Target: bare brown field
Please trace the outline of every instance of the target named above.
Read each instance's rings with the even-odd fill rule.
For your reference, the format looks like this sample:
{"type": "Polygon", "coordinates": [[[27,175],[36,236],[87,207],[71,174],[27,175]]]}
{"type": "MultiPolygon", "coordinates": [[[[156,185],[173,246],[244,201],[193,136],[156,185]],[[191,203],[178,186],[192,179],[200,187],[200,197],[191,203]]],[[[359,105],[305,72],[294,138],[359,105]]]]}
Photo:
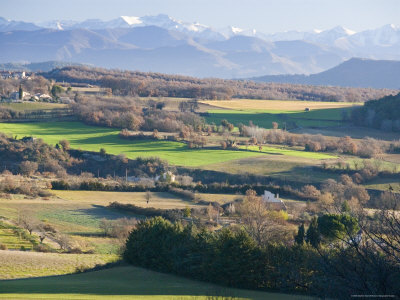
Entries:
{"type": "Polygon", "coordinates": [[[350,107],[362,104],[358,103],[332,102],[299,101],[287,100],[265,100],[243,99],[234,99],[232,100],[221,100],[205,101],[201,101],[201,103],[209,105],[216,107],[227,109],[240,110],[266,110],[286,112],[295,111],[303,111],[307,108],[312,110],[317,109],[322,109],[337,108],[350,107]]]}
{"type": "Polygon", "coordinates": [[[107,205],[111,202],[115,201],[127,204],[132,204],[143,207],[151,207],[165,209],[184,208],[188,206],[196,206],[196,204],[186,201],[185,201],[178,197],[168,193],[163,193],[159,192],[155,193],[150,193],[151,197],[149,203],[146,202],[145,193],[143,192],[115,192],[93,191],[53,191],[55,195],[61,199],[69,201],[78,204],[88,204],[107,205]]]}

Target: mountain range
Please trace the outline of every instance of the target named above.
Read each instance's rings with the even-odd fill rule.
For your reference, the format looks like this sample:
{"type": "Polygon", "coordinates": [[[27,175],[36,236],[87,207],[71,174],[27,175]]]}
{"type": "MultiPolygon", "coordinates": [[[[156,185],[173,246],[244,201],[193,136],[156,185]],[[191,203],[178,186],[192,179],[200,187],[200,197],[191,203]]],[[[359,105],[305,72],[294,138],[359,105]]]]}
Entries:
{"type": "Polygon", "coordinates": [[[16,62],[21,63],[41,62],[49,60],[80,63],[103,67],[168,73],[204,77],[239,78],[267,75],[294,74],[311,74],[321,72],[333,67],[353,57],[386,60],[400,60],[400,29],[393,25],[388,25],[372,30],[357,32],[341,27],[323,31],[316,30],[308,32],[291,31],[271,34],[265,34],[254,29],[246,30],[232,26],[220,29],[216,29],[202,24],[185,22],[163,15],[134,17],[123,16],[110,21],[90,20],[79,22],[67,20],[59,20],[34,24],[26,22],[13,21],[0,18],[0,63],[16,62]]]}
{"type": "Polygon", "coordinates": [[[264,82],[287,83],[313,85],[332,86],[353,87],[399,89],[400,91],[400,61],[361,59],[357,58],[353,58],[335,67],[320,73],[308,75],[270,75],[252,78],[249,79],[258,82],[264,82]]]}

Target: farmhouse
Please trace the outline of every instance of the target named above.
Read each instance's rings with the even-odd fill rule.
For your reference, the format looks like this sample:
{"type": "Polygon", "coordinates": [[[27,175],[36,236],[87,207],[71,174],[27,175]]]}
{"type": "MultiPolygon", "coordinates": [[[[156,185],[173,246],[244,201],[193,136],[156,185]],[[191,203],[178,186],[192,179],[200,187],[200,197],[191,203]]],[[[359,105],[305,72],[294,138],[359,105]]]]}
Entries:
{"type": "Polygon", "coordinates": [[[36,98],[40,100],[48,100],[53,98],[49,95],[47,94],[37,93],[33,96],[36,98]]]}
{"type": "Polygon", "coordinates": [[[276,210],[285,210],[287,209],[286,206],[282,200],[280,199],[278,193],[276,196],[272,193],[266,190],[265,190],[263,196],[262,194],[262,199],[266,204],[269,209],[276,210]]]}

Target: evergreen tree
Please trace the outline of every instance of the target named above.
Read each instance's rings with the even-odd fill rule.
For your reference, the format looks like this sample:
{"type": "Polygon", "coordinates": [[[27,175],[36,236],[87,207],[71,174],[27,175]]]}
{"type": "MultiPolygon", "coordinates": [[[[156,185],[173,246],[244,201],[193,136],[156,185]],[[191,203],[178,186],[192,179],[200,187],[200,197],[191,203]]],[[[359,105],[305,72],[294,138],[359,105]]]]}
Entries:
{"type": "Polygon", "coordinates": [[[295,242],[299,245],[303,245],[305,237],[305,230],[304,223],[302,224],[298,227],[298,232],[296,236],[295,237],[295,242]]]}
{"type": "Polygon", "coordinates": [[[342,209],[341,209],[343,213],[347,213],[351,212],[351,210],[347,200],[345,200],[342,205],[342,209]]]}
{"type": "Polygon", "coordinates": [[[21,84],[19,87],[19,100],[22,100],[23,98],[23,90],[21,84]]]}
{"type": "Polygon", "coordinates": [[[313,217],[313,218],[309,227],[307,231],[306,238],[307,236],[307,242],[311,244],[314,248],[318,248],[321,241],[320,232],[319,234],[317,217],[313,217]]]}

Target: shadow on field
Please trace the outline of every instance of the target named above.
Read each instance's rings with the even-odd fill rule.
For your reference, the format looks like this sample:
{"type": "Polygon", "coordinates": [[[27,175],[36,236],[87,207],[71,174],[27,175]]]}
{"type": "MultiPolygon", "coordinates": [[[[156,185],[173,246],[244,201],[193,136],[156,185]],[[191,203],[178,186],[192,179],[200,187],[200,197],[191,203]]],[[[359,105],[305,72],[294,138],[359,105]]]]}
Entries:
{"type": "Polygon", "coordinates": [[[287,171],[273,172],[269,173],[269,176],[281,179],[282,180],[295,181],[300,182],[304,184],[311,184],[318,185],[323,181],[329,179],[338,179],[339,175],[335,173],[327,172],[314,168],[311,166],[296,166],[287,171]]]}
{"type": "Polygon", "coordinates": [[[37,299],[58,297],[67,299],[68,294],[93,295],[102,295],[107,296],[112,295],[129,296],[129,299],[135,299],[135,296],[141,296],[146,295],[155,296],[155,299],[163,299],[163,296],[172,295],[175,300],[187,295],[196,296],[203,296],[202,299],[224,299],[224,297],[237,297],[255,299],[272,299],[281,300],[306,299],[306,297],[297,296],[226,288],[203,282],[195,281],[172,275],[155,272],[148,270],[127,265],[123,265],[106,269],[78,274],[38,278],[0,281],[0,292],[6,294],[34,294],[27,296],[37,299]]]}
{"type": "MultiPolygon", "coordinates": [[[[132,216],[128,214],[125,214],[121,212],[109,209],[107,207],[99,205],[92,205],[92,208],[85,209],[81,209],[75,210],[78,212],[84,215],[90,216],[92,218],[96,219],[100,219],[104,218],[108,220],[113,220],[126,217],[131,218],[132,216]]],[[[110,199],[110,203],[114,200],[110,199]]]]}

